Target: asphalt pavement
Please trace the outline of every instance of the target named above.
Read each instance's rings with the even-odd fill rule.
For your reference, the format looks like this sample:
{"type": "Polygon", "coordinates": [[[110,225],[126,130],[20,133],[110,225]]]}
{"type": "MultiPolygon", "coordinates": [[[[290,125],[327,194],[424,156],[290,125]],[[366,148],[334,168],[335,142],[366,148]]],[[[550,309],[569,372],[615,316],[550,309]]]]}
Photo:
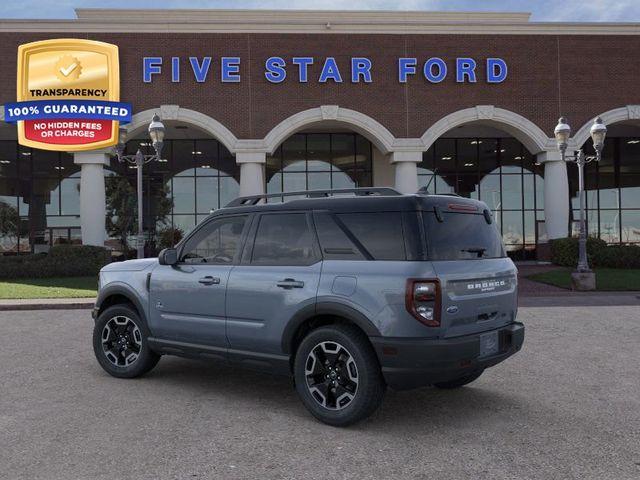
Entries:
{"type": "Polygon", "coordinates": [[[123,380],[110,377],[99,368],[91,348],[92,321],[88,310],[0,312],[0,478],[12,479],[316,479],[521,479],[640,479],[640,307],[636,306],[520,308],[519,319],[528,325],[524,348],[519,354],[487,372],[472,385],[453,392],[427,388],[405,392],[388,392],[381,409],[370,419],[346,430],[329,427],[315,421],[301,405],[288,379],[166,356],[151,373],[141,379],[123,380]]]}

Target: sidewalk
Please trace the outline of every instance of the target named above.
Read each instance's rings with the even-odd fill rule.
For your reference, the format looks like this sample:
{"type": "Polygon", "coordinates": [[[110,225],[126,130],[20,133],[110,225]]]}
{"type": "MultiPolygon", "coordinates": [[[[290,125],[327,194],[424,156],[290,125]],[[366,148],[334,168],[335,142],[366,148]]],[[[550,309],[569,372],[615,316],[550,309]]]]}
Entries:
{"type": "Polygon", "coordinates": [[[96,298],[64,298],[62,299],[0,299],[0,311],[35,310],[57,310],[80,309],[92,309],[96,298]]]}

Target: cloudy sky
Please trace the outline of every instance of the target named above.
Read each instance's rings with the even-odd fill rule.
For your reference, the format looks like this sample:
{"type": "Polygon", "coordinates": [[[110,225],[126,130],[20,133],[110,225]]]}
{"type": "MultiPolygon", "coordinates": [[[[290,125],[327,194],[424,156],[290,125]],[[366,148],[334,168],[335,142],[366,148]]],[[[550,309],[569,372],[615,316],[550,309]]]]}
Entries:
{"type": "Polygon", "coordinates": [[[74,7],[95,8],[241,8],[308,9],[409,10],[458,10],[481,11],[508,11],[531,12],[533,21],[627,21],[640,22],[640,0],[473,0],[351,0],[347,1],[327,0],[320,2],[316,0],[130,0],[122,1],[86,0],[21,0],[3,2],[0,17],[5,18],[74,18],[74,7]]]}

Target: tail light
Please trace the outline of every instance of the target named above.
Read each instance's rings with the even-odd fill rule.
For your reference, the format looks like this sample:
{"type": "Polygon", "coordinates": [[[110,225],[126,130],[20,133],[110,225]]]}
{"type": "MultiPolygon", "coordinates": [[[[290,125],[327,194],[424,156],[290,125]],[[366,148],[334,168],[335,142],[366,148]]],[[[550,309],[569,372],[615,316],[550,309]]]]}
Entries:
{"type": "Polygon", "coordinates": [[[441,296],[440,285],[437,280],[427,280],[409,279],[407,282],[405,300],[406,298],[406,308],[412,316],[425,325],[431,327],[440,327],[440,314],[441,296]]]}

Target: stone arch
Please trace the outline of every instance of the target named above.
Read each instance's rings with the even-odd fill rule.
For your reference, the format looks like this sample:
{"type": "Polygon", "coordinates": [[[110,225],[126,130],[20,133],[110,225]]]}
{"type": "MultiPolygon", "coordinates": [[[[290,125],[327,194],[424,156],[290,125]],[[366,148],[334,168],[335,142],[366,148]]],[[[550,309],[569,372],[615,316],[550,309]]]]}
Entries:
{"type": "Polygon", "coordinates": [[[177,121],[190,124],[208,133],[223,144],[231,153],[235,154],[238,140],[234,134],[220,122],[207,115],[197,111],[175,105],[162,105],[158,108],[145,110],[137,113],[132,116],[132,122],[126,126],[129,133],[133,133],[146,129],[154,114],[158,113],[163,121],[177,121]]]}
{"type": "Polygon", "coordinates": [[[376,120],[362,113],[335,105],[324,105],[319,107],[302,111],[283,120],[277,125],[264,137],[263,142],[267,152],[273,153],[282,142],[295,133],[307,127],[321,122],[342,124],[361,134],[371,141],[384,155],[393,150],[395,138],[391,132],[376,120]]]}
{"type": "Polygon", "coordinates": [[[482,123],[500,128],[517,139],[533,154],[554,148],[554,140],[546,135],[543,130],[526,118],[516,113],[490,105],[482,105],[456,111],[440,119],[425,131],[421,138],[426,151],[440,137],[453,128],[473,122],[482,123]]]}
{"type": "MultiPolygon", "coordinates": [[[[608,126],[612,124],[630,120],[636,120],[640,122],[640,105],[627,105],[627,106],[614,109],[605,112],[599,115],[604,124],[608,126]]],[[[590,129],[595,118],[594,116],[580,128],[575,134],[572,139],[573,140],[575,149],[579,149],[590,137],[590,129]]]]}

